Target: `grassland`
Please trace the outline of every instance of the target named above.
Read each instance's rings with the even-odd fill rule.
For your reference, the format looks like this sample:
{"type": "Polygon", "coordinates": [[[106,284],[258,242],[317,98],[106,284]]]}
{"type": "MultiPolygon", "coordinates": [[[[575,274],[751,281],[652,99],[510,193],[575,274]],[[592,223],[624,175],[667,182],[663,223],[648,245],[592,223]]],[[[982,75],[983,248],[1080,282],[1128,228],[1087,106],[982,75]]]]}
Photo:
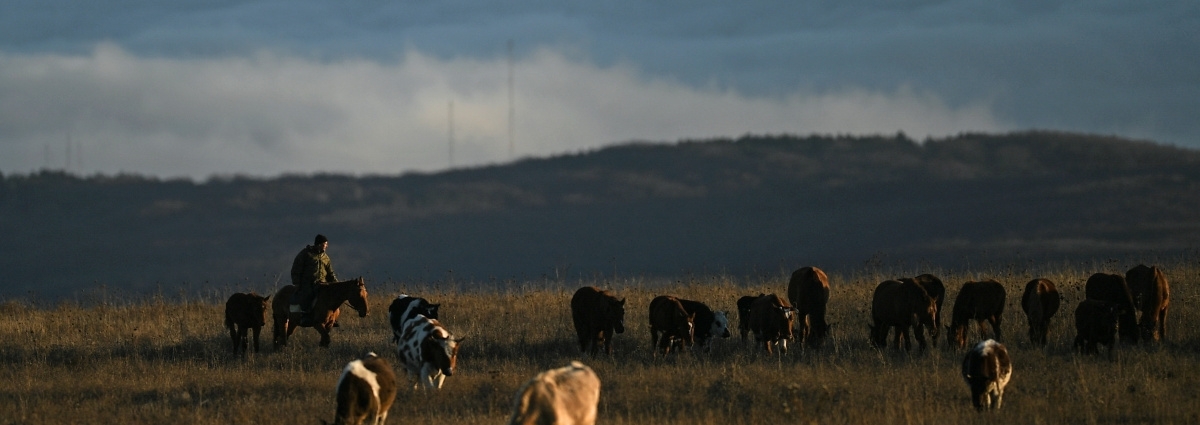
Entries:
{"type": "MultiPolygon", "coordinates": [[[[229,337],[223,326],[224,293],[201,299],[132,298],[108,297],[46,305],[22,302],[0,306],[0,423],[25,424],[86,423],[163,423],[232,424],[316,423],[334,417],[333,387],[345,363],[370,350],[382,354],[398,367],[386,320],[386,306],[397,293],[419,294],[442,304],[442,319],[454,333],[466,336],[456,374],[437,392],[401,389],[389,423],[422,424],[504,424],[516,389],[535,372],[579,358],[594,368],[603,382],[599,421],[608,424],[688,423],[693,424],[758,424],[770,422],[837,424],[1019,423],[1023,424],[1200,423],[1200,317],[1196,316],[1200,265],[1194,261],[1163,264],[1173,287],[1167,342],[1152,346],[1120,347],[1115,360],[1072,353],[1072,311],[1082,296],[1082,283],[1095,271],[1121,272],[1135,264],[1043,265],[988,266],[984,271],[886,270],[871,266],[849,273],[831,273],[830,319],[834,324],[833,338],[821,349],[771,357],[734,339],[718,341],[712,353],[653,358],[645,308],[654,295],[666,293],[699,300],[729,312],[738,296],[761,292],[786,293],[784,273],[766,277],[689,276],[672,282],[627,278],[515,284],[503,289],[442,288],[433,283],[369,282],[372,312],[369,317],[344,316],[329,349],[318,348],[316,332],[300,328],[288,348],[275,353],[264,328],[263,352],[242,358],[232,356],[229,337]],[[872,348],[866,340],[870,295],[877,281],[931,271],[948,283],[948,309],[963,280],[994,278],[1005,284],[1008,294],[1003,338],[1014,361],[1014,375],[1001,412],[980,414],[972,409],[959,372],[961,353],[946,349],[943,337],[935,349],[909,354],[872,348]],[[588,360],[580,355],[570,323],[568,301],[574,290],[583,284],[609,288],[628,299],[627,332],[616,339],[616,355],[588,360]],[[1018,303],[1023,284],[1036,276],[1052,279],[1066,298],[1052,325],[1049,346],[1041,350],[1027,343],[1025,320],[1018,303]]],[[[268,288],[230,288],[231,292],[268,288]]]]}

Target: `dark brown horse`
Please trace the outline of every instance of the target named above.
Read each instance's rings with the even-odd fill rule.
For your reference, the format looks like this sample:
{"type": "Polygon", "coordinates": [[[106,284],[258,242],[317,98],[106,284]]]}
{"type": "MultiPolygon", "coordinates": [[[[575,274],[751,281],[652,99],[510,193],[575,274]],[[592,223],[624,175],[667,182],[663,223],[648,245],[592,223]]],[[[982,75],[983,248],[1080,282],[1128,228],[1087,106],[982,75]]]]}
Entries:
{"type": "Polygon", "coordinates": [[[665,357],[673,346],[680,344],[681,348],[691,347],[694,343],[695,325],[694,327],[695,314],[687,311],[677,297],[662,294],[651,301],[648,314],[653,345],[657,347],[655,354],[660,350],[665,357]]]}
{"type": "Polygon", "coordinates": [[[791,305],[776,294],[770,294],[754,300],[750,312],[750,329],[754,334],[757,343],[764,347],[768,354],[773,354],[773,346],[777,346],[781,355],[787,352],[787,341],[794,339],[795,310],[791,305]]]}
{"type": "Polygon", "coordinates": [[[750,314],[751,308],[755,300],[766,295],[766,294],[760,292],[757,296],[744,296],[739,298],[736,303],[738,310],[739,323],[738,326],[740,332],[742,345],[745,345],[750,331],[750,314]]]}
{"type": "Polygon", "coordinates": [[[895,347],[899,349],[903,340],[903,348],[907,351],[911,349],[911,335],[915,334],[920,350],[926,349],[925,331],[929,329],[930,335],[936,335],[938,331],[934,324],[934,318],[937,313],[936,300],[930,297],[922,286],[913,282],[902,282],[894,280],[888,280],[879,284],[874,293],[872,303],[872,317],[875,324],[868,324],[873,345],[881,348],[885,347],[888,332],[895,327],[895,347]]]}
{"type": "MultiPolygon", "coordinates": [[[[937,277],[929,273],[910,278],[897,279],[902,282],[913,282],[925,289],[928,295],[934,299],[937,308],[934,317],[934,329],[941,329],[943,313],[943,306],[945,299],[945,287],[942,281],[937,277]]],[[[936,346],[938,338],[938,332],[932,332],[931,335],[932,344],[936,346]]]]}
{"type": "Polygon", "coordinates": [[[801,347],[814,348],[819,346],[829,332],[830,326],[826,321],[826,308],[830,294],[829,282],[826,273],[816,267],[804,267],[793,272],[789,282],[787,295],[790,302],[797,310],[796,324],[799,335],[798,343],[801,347]]]}
{"type": "Polygon", "coordinates": [[[1042,278],[1037,278],[1027,283],[1022,298],[1022,307],[1028,319],[1029,335],[1030,341],[1034,344],[1040,346],[1046,346],[1050,320],[1056,313],[1060,306],[1061,297],[1052,281],[1042,278]]]}
{"type": "Polygon", "coordinates": [[[1085,291],[1086,299],[1102,301],[1115,304],[1119,307],[1118,312],[1118,335],[1121,343],[1134,345],[1138,343],[1139,335],[1137,320],[1137,309],[1124,276],[1118,274],[1096,273],[1089,277],[1085,284],[1085,291]]]}
{"type": "Polygon", "coordinates": [[[260,331],[265,324],[268,315],[270,295],[265,298],[253,292],[248,293],[235,293],[227,300],[225,314],[225,325],[228,329],[233,343],[233,350],[235,354],[246,354],[249,342],[248,333],[252,331],[254,352],[259,352],[260,331]]]}
{"type": "Polygon", "coordinates": [[[625,298],[618,300],[611,292],[589,286],[578,289],[573,296],[570,303],[573,321],[582,351],[594,357],[598,352],[600,345],[604,346],[605,353],[612,356],[612,343],[613,333],[624,333],[625,298]]]}
{"type": "Polygon", "coordinates": [[[957,295],[952,312],[951,323],[947,325],[948,335],[947,341],[949,347],[962,350],[967,347],[970,321],[975,320],[978,324],[981,337],[985,331],[985,323],[990,324],[994,339],[1003,339],[1001,328],[1004,308],[1006,303],[1006,291],[1002,284],[992,279],[980,281],[968,281],[963,284],[957,295]]]}
{"type": "MultiPolygon", "coordinates": [[[[314,321],[313,327],[321,334],[320,347],[328,347],[330,343],[329,333],[340,315],[340,308],[343,303],[347,303],[363,317],[368,316],[367,292],[364,279],[360,277],[354,280],[318,285],[316,298],[312,310],[314,321]]],[[[300,324],[301,312],[289,312],[289,301],[296,287],[288,284],[277,291],[272,302],[274,322],[274,345],[276,350],[287,345],[287,339],[300,324]]]]}

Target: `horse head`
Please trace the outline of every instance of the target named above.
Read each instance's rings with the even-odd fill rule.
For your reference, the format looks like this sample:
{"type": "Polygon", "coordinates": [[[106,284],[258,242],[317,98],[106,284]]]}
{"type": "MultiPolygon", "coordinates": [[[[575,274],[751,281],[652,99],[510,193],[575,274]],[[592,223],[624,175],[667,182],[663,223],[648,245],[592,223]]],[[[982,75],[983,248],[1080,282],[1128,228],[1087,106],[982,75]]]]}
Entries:
{"type": "Polygon", "coordinates": [[[364,279],[360,276],[355,281],[357,291],[348,295],[347,300],[351,307],[359,313],[359,317],[367,317],[369,312],[367,298],[368,296],[364,279]]]}

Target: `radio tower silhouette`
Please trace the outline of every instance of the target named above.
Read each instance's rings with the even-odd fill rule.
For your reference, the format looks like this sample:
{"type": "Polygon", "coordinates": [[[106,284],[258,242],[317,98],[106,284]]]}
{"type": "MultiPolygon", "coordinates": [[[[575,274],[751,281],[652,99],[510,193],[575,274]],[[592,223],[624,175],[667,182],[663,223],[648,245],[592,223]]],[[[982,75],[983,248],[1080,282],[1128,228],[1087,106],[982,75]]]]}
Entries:
{"type": "Polygon", "coordinates": [[[513,40],[509,39],[507,45],[507,54],[508,76],[507,84],[508,90],[508,141],[509,159],[512,160],[515,156],[515,113],[514,90],[514,57],[513,59],[514,44],[513,40]]]}

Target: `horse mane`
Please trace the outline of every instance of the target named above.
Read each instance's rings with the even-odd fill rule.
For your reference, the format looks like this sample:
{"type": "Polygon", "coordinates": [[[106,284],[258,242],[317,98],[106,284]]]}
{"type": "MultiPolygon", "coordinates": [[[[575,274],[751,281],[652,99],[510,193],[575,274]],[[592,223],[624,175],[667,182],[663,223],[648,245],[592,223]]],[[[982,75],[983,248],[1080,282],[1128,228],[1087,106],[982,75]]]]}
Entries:
{"type": "Polygon", "coordinates": [[[343,290],[347,287],[352,285],[356,287],[360,281],[363,281],[361,277],[359,277],[354,279],[329,283],[321,284],[317,284],[318,291],[328,291],[334,289],[343,290]]]}

